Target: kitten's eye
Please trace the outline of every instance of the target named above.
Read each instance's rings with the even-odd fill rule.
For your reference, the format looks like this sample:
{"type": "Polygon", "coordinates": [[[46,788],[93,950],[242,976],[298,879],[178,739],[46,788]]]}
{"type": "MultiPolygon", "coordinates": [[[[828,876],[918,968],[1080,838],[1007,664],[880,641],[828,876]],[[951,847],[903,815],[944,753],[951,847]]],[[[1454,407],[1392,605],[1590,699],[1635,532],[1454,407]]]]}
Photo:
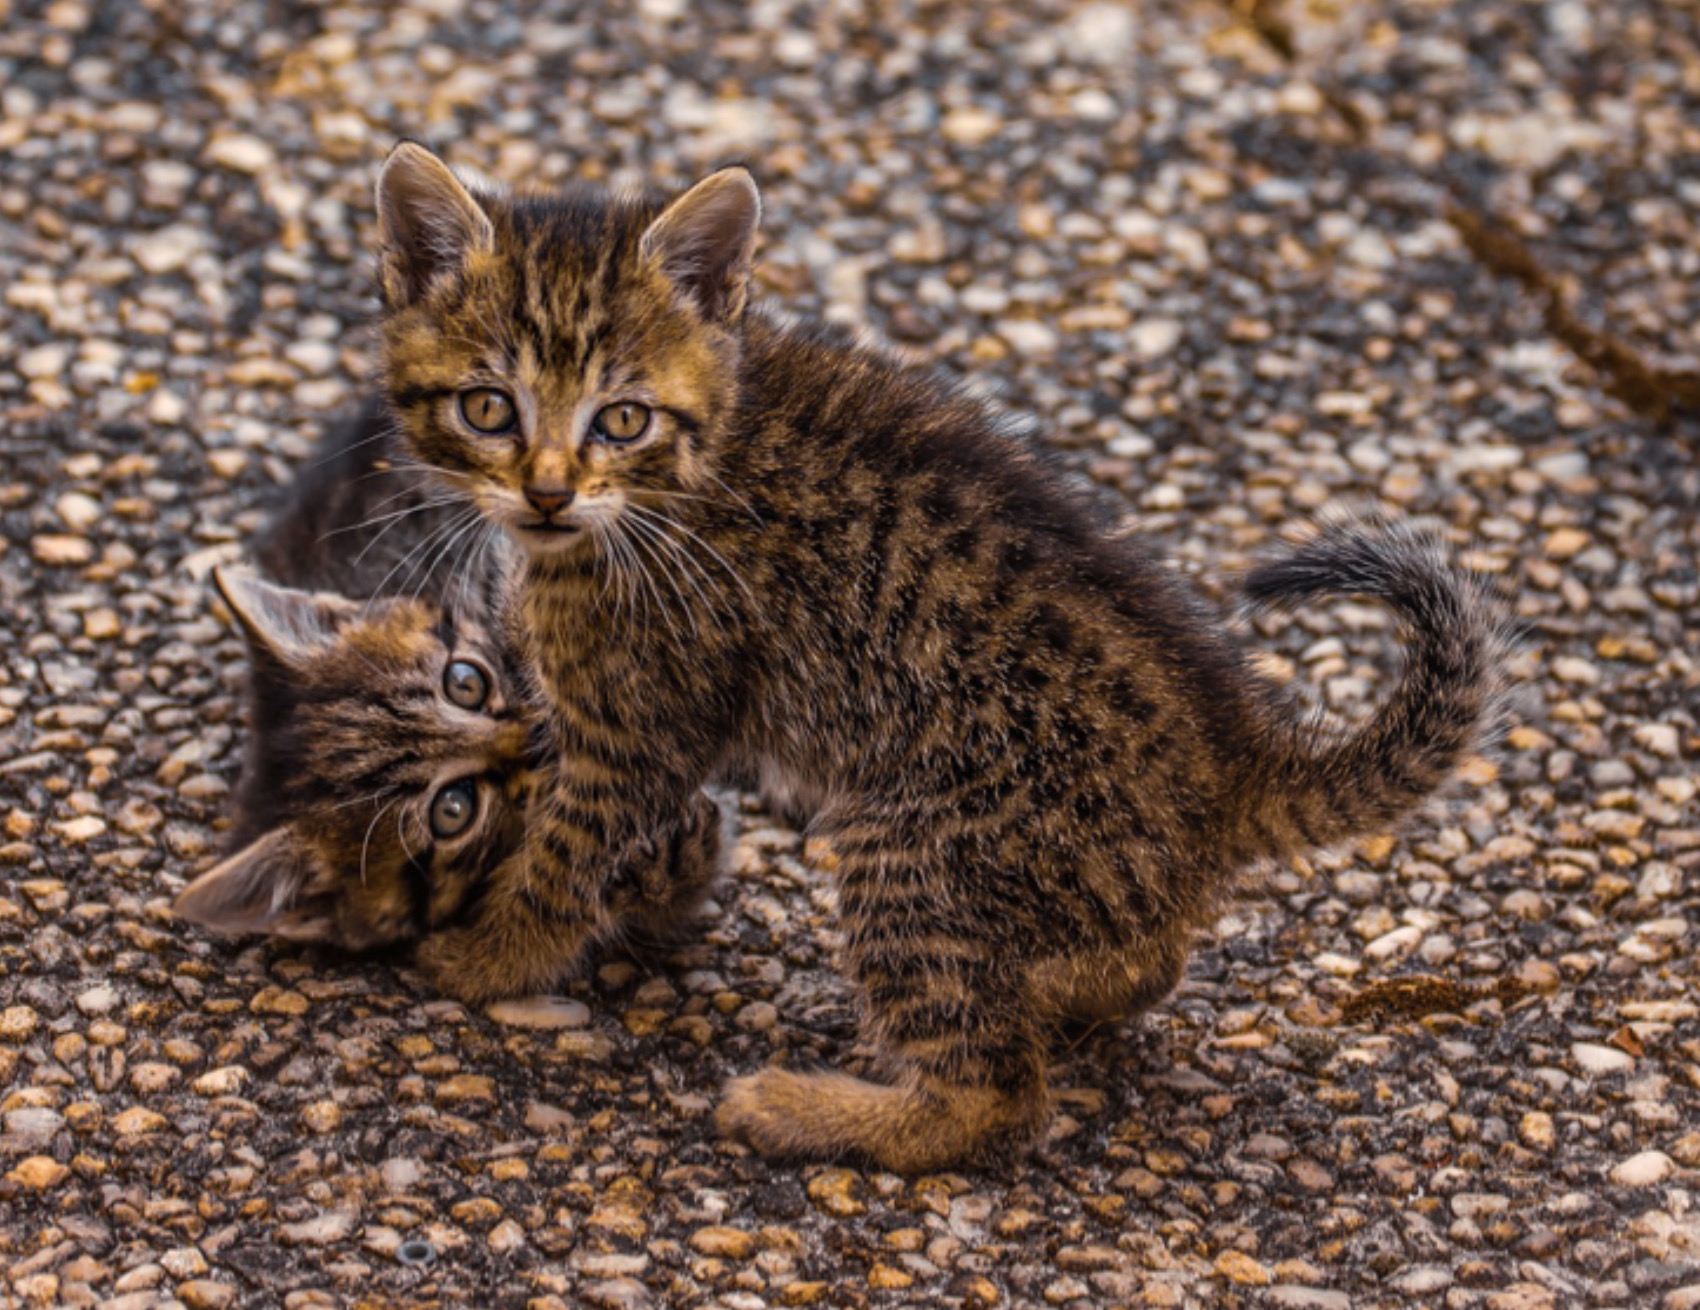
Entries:
{"type": "Polygon", "coordinates": [[[431,831],[437,839],[450,839],[463,833],[471,824],[477,812],[477,791],[474,783],[468,779],[444,786],[432,800],[429,813],[431,831]]]}
{"type": "Polygon", "coordinates": [[[459,406],[462,417],[475,431],[488,434],[505,433],[515,425],[516,411],[512,399],[504,392],[491,388],[480,388],[460,393],[459,406]]]}
{"type": "Polygon", "coordinates": [[[464,660],[455,660],[446,667],[443,677],[443,690],[447,698],[457,706],[471,710],[481,709],[489,696],[491,681],[486,671],[475,663],[464,660]]]}
{"type": "Polygon", "coordinates": [[[622,402],[607,406],[599,411],[593,420],[592,429],[603,439],[614,444],[627,444],[635,442],[645,435],[650,425],[652,411],[647,407],[636,403],[622,402]]]}

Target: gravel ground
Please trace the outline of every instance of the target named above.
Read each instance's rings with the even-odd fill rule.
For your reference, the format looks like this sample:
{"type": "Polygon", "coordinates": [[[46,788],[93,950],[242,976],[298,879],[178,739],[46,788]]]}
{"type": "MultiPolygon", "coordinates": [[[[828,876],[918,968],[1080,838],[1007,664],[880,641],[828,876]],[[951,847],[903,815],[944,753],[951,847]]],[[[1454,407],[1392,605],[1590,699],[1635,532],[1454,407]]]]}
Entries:
{"type": "MultiPolygon", "coordinates": [[[[1322,1309],[1700,1307],[1700,1000],[1695,994],[1700,668],[1700,10],[1679,0],[1004,4],[645,0],[613,10],[452,0],[354,4],[0,2],[0,853],[0,1305],[219,1306],[1114,1306],[1322,1309]],[[828,854],[743,801],[732,875],[696,942],[656,965],[613,960],[556,1006],[487,1016],[433,996],[403,966],[203,938],[172,923],[168,899],[209,857],[240,750],[241,645],[213,613],[204,575],[241,546],[326,421],[361,396],[372,365],[369,189],[376,159],[404,133],[503,179],[689,177],[734,157],[754,165],[769,203],[762,280],[791,308],[877,329],[1027,412],[1205,585],[1220,591],[1282,524],[1337,499],[1375,499],[1438,523],[1504,584],[1528,624],[1521,720],[1503,749],[1402,834],[1272,874],[1268,895],[1235,911],[1156,1014],[1069,1051],[1055,1072],[1060,1114],[1041,1150],[998,1171],[911,1180],[848,1168],[775,1168],[713,1138],[708,1111],[720,1083],[775,1056],[856,1063],[851,999],[834,972],[828,854]],[[398,1259],[409,1240],[431,1243],[433,1264],[398,1259]]],[[[1324,703],[1350,717],[1383,688],[1391,654],[1383,615],[1343,606],[1264,627],[1260,637],[1324,703]]]]}

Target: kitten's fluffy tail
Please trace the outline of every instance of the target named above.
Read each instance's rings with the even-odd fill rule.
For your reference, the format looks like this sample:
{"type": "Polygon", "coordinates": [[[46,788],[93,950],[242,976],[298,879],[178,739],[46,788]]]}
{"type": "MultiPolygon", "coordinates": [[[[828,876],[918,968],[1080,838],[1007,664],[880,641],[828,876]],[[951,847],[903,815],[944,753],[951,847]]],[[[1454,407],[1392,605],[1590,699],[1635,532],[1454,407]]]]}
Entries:
{"type": "Polygon", "coordinates": [[[1385,829],[1442,785],[1465,759],[1488,743],[1502,726],[1509,682],[1507,660],[1512,643],[1511,619],[1481,578],[1457,567],[1436,535],[1382,519],[1336,517],[1323,521],[1316,536],[1287,555],[1256,568],[1245,581],[1246,594],[1255,608],[1292,608],[1321,597],[1365,596],[1385,602],[1397,615],[1406,652],[1405,666],[1393,694],[1365,726],[1343,738],[1329,738],[1316,724],[1283,719],[1255,763],[1253,784],[1264,802],[1256,808],[1262,854],[1277,856],[1385,829]]]}

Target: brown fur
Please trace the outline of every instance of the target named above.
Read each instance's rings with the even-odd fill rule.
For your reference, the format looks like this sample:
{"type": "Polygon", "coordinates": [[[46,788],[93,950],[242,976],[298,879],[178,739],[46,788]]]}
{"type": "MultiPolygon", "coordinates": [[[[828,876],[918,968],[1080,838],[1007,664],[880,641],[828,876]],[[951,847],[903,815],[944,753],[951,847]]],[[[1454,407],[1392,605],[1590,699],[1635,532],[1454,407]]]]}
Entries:
{"type": "Polygon", "coordinates": [[[952,384],[831,331],[782,323],[744,304],[758,205],[741,169],[717,173],[671,204],[581,191],[558,197],[474,196],[419,146],[400,147],[380,182],[385,386],[408,447],[517,540],[526,555],[517,610],[558,767],[532,797],[523,853],[503,869],[475,921],[427,940],[420,958],[447,989],[471,997],[541,986],[564,966],[540,925],[595,924],[600,889],[631,847],[727,758],[758,759],[825,799],[816,826],[838,849],[844,965],[860,986],[869,1031],[889,1060],[892,1084],[772,1069],[732,1083],[719,1113],[721,1127],[770,1155],[858,1155],[906,1172],[985,1158],[1031,1140],[1043,1122],[1045,1053],[1060,1024],[1150,1006],[1179,979],[1189,942],[1258,862],[1392,821],[1441,784],[1483,736],[1501,679],[1498,617],[1427,539],[1386,525],[1336,523],[1250,580],[1260,604],[1354,591],[1384,598],[1405,622],[1412,655],[1400,687],[1368,728],[1342,742],[1324,739],[1251,669],[1236,639],[1136,542],[1108,537],[1100,518],[1040,456],[952,384]],[[470,387],[501,388],[521,420],[496,437],[470,430],[456,398],[470,387]],[[637,404],[653,411],[642,441],[622,447],[597,433],[604,406],[637,404]]]}

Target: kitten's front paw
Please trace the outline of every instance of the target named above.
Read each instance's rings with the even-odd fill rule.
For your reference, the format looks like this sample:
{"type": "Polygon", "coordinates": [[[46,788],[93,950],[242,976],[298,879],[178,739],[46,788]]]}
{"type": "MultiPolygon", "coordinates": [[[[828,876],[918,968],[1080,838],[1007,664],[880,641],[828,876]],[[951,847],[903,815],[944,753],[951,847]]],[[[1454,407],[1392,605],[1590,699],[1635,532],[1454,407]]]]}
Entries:
{"type": "Polygon", "coordinates": [[[650,842],[647,857],[640,844],[614,877],[605,894],[605,904],[616,929],[628,944],[642,948],[661,947],[675,942],[685,933],[698,907],[706,899],[720,872],[721,837],[719,808],[704,793],[698,792],[662,841],[660,850],[650,842]]]}
{"type": "Polygon", "coordinates": [[[473,1004],[480,1003],[523,990],[510,983],[506,985],[492,969],[492,954],[489,943],[470,930],[462,928],[436,933],[422,941],[416,953],[416,964],[434,986],[448,995],[473,1004]]]}

